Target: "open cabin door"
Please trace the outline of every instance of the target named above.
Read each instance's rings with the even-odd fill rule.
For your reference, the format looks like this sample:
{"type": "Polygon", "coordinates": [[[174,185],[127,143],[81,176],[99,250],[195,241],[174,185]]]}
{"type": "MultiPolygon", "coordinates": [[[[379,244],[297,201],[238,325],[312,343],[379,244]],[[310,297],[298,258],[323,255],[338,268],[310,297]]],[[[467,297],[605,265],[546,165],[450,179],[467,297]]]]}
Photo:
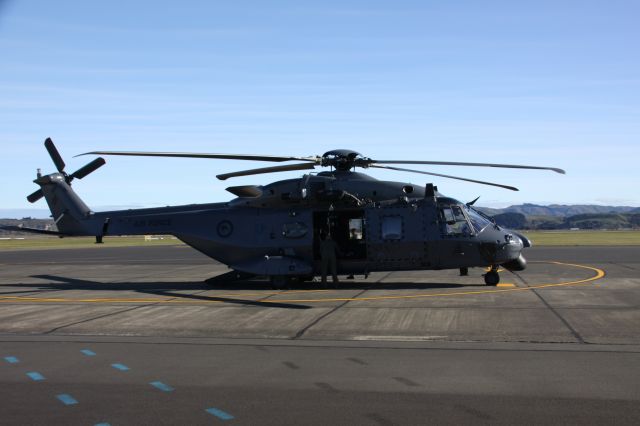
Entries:
{"type": "Polygon", "coordinates": [[[314,221],[314,257],[317,261],[320,257],[319,250],[320,232],[329,232],[339,248],[340,252],[338,257],[340,261],[365,261],[367,258],[366,235],[365,212],[361,209],[356,209],[352,210],[330,211],[320,211],[314,212],[313,223],[314,221]]]}

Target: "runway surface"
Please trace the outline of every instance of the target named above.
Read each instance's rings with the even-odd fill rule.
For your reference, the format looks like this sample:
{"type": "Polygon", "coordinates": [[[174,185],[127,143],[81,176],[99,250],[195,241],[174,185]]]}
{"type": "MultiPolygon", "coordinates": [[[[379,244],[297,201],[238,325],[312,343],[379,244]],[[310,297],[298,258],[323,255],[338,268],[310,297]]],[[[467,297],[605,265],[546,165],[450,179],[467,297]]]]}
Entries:
{"type": "Polygon", "coordinates": [[[640,417],[640,247],[534,247],[528,251],[529,269],[516,275],[502,271],[501,287],[484,287],[480,269],[472,269],[466,278],[453,271],[422,271],[383,273],[343,281],[337,289],[320,288],[317,283],[305,283],[287,291],[272,291],[266,282],[254,281],[203,283],[204,279],[224,273],[227,269],[185,246],[118,248],[103,247],[97,249],[0,252],[0,424],[209,424],[222,422],[244,424],[385,424],[557,422],[638,424],[640,417]]]}

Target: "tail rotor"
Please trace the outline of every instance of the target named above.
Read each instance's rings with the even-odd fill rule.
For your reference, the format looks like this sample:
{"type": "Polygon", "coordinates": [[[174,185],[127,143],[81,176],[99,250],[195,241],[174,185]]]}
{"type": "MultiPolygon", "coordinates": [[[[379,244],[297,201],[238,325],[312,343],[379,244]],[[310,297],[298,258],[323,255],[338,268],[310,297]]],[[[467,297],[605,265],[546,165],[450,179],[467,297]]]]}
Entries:
{"type": "MultiPolygon", "coordinates": [[[[82,179],[105,164],[107,162],[101,157],[97,158],[69,175],[64,170],[66,165],[59,152],[55,146],[51,138],[47,138],[44,144],[58,172],[69,186],[74,179],[82,179]]],[[[38,190],[27,196],[27,200],[31,203],[34,203],[44,196],[42,189],[38,189],[38,190]]],[[[47,182],[47,180],[42,180],[49,177],[38,174],[38,178],[34,182],[41,185],[47,182]]]]}

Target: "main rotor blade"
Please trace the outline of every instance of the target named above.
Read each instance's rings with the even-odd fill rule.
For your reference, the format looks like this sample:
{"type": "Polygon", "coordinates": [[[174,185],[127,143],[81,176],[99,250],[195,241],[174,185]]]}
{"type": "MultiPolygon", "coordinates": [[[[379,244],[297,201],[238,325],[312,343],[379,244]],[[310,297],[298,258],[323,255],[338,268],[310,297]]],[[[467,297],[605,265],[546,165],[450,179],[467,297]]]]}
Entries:
{"type": "Polygon", "coordinates": [[[90,155],[107,155],[130,156],[168,157],[191,158],[222,159],[260,161],[278,162],[291,161],[307,161],[319,164],[319,158],[315,157],[289,157],[279,156],[257,155],[233,154],[198,153],[164,152],[149,152],[127,151],[94,151],[77,155],[75,156],[90,155]]]}
{"type": "Polygon", "coordinates": [[[287,165],[253,169],[236,172],[229,173],[217,175],[216,177],[221,180],[225,180],[232,177],[244,176],[251,175],[269,173],[288,171],[314,169],[315,165],[307,163],[299,163],[297,164],[287,165]]]}
{"type": "Polygon", "coordinates": [[[38,189],[38,190],[27,196],[27,200],[31,203],[34,203],[44,196],[42,189],[38,189]]]}
{"type": "Polygon", "coordinates": [[[61,156],[55,146],[51,138],[47,138],[44,144],[58,171],[59,172],[63,172],[64,168],[65,168],[65,164],[61,156]]]}
{"type": "Polygon", "coordinates": [[[393,167],[389,166],[377,165],[373,164],[369,166],[375,168],[380,168],[398,171],[410,172],[441,177],[459,180],[471,182],[481,184],[499,187],[507,189],[514,191],[519,191],[517,188],[510,186],[494,183],[453,176],[421,171],[409,169],[393,167]]]}
{"type": "Polygon", "coordinates": [[[406,161],[398,160],[392,161],[376,160],[372,160],[373,164],[414,164],[437,165],[469,166],[487,167],[508,168],[530,169],[545,170],[550,170],[562,174],[566,173],[563,169],[550,167],[531,166],[523,165],[506,164],[484,163],[456,162],[430,161],[416,161],[410,160],[406,161]]]}
{"type": "Polygon", "coordinates": [[[94,171],[106,163],[106,162],[102,157],[98,157],[98,158],[92,161],[76,171],[69,177],[74,178],[81,179],[94,171]]]}

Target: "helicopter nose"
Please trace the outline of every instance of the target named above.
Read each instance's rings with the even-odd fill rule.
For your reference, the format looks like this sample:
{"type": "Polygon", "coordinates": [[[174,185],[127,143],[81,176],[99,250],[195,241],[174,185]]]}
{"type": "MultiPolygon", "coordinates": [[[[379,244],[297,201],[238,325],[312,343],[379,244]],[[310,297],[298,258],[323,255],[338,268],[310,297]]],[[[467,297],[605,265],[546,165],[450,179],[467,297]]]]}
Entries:
{"type": "Polygon", "coordinates": [[[520,237],[520,236],[510,231],[504,233],[504,239],[505,243],[504,246],[506,254],[509,258],[514,258],[518,256],[525,245],[524,241],[520,237]]]}
{"type": "Polygon", "coordinates": [[[502,266],[506,269],[510,271],[521,271],[525,269],[527,264],[526,260],[522,254],[521,252],[520,254],[517,258],[503,264],[502,266]]]}
{"type": "Polygon", "coordinates": [[[492,230],[490,234],[485,236],[484,242],[481,244],[480,249],[485,259],[494,264],[503,264],[517,259],[521,256],[521,252],[525,245],[521,238],[510,231],[499,230],[501,231],[492,230]]]}
{"type": "Polygon", "coordinates": [[[524,248],[532,247],[532,243],[531,240],[522,234],[517,232],[514,232],[512,231],[513,234],[520,239],[523,245],[523,249],[524,248]]]}

